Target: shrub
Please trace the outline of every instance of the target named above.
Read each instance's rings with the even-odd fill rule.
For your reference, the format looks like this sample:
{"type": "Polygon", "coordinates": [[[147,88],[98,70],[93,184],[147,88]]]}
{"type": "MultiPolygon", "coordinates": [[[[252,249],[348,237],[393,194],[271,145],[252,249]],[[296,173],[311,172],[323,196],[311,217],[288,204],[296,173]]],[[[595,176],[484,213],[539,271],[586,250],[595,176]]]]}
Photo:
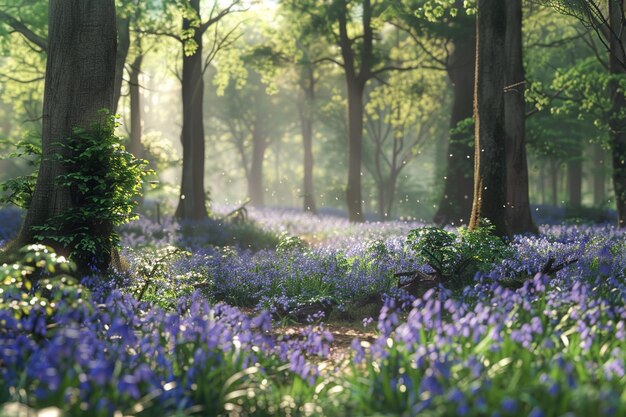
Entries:
{"type": "Polygon", "coordinates": [[[471,283],[476,273],[480,271],[487,271],[496,263],[512,255],[512,249],[500,238],[492,234],[493,226],[488,225],[472,230],[463,227],[457,229],[457,233],[434,227],[428,227],[412,230],[407,237],[407,246],[415,252],[419,262],[426,263],[436,272],[443,283],[450,288],[459,289],[471,283]]]}
{"type": "Polygon", "coordinates": [[[58,179],[58,186],[70,188],[74,200],[73,206],[62,213],[49,219],[44,225],[33,227],[38,240],[58,243],[70,249],[70,257],[82,265],[92,264],[100,268],[109,264],[119,243],[119,237],[114,227],[137,218],[134,210],[137,203],[135,198],[140,195],[144,178],[152,172],[146,169],[147,161],[137,159],[130,153],[125,150],[121,139],[113,133],[117,124],[111,116],[103,123],[95,124],[89,129],[75,128],[72,135],[61,145],[68,151],[63,155],[57,156],[66,169],[67,174],[61,175],[58,179]]]}
{"type": "Polygon", "coordinates": [[[88,291],[69,275],[75,270],[75,266],[63,257],[56,254],[51,248],[39,244],[26,246],[17,251],[16,258],[13,262],[0,265],[0,311],[8,312],[16,319],[30,316],[36,323],[41,316],[40,326],[44,326],[48,320],[55,312],[61,300],[65,301],[64,308],[75,308],[77,303],[81,303],[82,296],[88,291]]]}
{"type": "Polygon", "coordinates": [[[9,155],[9,158],[24,158],[28,159],[28,164],[33,166],[34,170],[29,174],[10,179],[0,184],[0,190],[4,194],[0,196],[0,204],[12,204],[20,208],[28,209],[34,190],[37,179],[39,165],[41,160],[42,151],[39,142],[35,143],[27,140],[17,142],[16,146],[17,150],[9,155]]]}

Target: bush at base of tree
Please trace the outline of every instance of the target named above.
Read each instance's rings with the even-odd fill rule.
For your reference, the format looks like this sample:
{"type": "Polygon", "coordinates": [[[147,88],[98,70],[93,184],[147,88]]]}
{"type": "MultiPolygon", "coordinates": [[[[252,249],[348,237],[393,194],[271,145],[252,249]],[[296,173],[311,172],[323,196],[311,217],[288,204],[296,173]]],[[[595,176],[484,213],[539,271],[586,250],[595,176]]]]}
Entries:
{"type": "Polygon", "coordinates": [[[36,239],[42,242],[52,242],[70,249],[70,258],[83,265],[91,264],[97,267],[108,265],[119,245],[119,237],[114,228],[138,217],[134,211],[137,204],[136,199],[141,193],[144,178],[152,172],[146,169],[147,161],[137,159],[123,147],[122,141],[113,131],[118,126],[113,117],[109,117],[105,122],[93,125],[90,130],[75,128],[71,137],[62,145],[66,150],[65,154],[57,156],[66,169],[67,174],[57,177],[58,185],[69,189],[72,196],[72,206],[60,214],[52,217],[43,226],[35,226],[36,239]]]}

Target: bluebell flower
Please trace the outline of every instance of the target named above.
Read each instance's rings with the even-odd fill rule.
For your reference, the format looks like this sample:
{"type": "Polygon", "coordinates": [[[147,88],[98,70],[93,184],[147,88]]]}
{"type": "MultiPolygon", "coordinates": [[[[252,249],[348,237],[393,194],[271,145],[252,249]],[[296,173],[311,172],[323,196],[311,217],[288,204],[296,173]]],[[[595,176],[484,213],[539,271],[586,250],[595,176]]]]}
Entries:
{"type": "Polygon", "coordinates": [[[504,412],[509,413],[513,413],[517,412],[518,408],[518,404],[516,400],[509,397],[505,397],[501,402],[501,407],[504,412]]]}

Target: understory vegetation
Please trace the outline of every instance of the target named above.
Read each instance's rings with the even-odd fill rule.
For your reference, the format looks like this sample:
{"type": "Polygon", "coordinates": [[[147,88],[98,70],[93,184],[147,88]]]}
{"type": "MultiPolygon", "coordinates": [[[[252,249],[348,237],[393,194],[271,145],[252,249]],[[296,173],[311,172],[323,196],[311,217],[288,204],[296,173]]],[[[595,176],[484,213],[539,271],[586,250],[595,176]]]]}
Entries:
{"type": "MultiPolygon", "coordinates": [[[[0,416],[50,408],[66,416],[156,415],[411,416],[578,416],[625,415],[626,253],[624,232],[610,226],[588,225],[542,226],[540,236],[519,236],[509,243],[493,237],[486,228],[471,232],[464,229],[438,229],[407,222],[368,223],[356,226],[343,219],[276,210],[250,210],[250,220],[235,223],[227,219],[193,224],[143,218],[120,227],[125,270],[79,276],[71,262],[39,244],[21,249],[0,271],[0,416]],[[340,335],[349,331],[362,336],[342,345],[340,335]]],[[[15,235],[21,211],[1,210],[0,246],[15,235]]]]}

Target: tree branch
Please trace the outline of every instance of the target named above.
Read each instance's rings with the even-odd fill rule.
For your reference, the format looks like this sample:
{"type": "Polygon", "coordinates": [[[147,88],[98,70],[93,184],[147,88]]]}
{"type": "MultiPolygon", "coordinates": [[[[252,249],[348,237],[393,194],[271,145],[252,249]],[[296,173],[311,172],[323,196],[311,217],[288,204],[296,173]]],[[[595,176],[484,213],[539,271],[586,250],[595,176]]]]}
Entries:
{"type": "Polygon", "coordinates": [[[44,80],[46,76],[41,76],[30,79],[21,79],[10,76],[4,73],[0,73],[0,77],[5,78],[11,81],[23,84],[27,84],[44,80]]]}
{"type": "Polygon", "coordinates": [[[32,43],[39,47],[43,52],[47,52],[48,48],[48,43],[46,39],[38,35],[31,30],[22,22],[10,15],[3,11],[0,11],[0,21],[4,21],[8,25],[21,34],[28,40],[32,43]]]}
{"type": "Polygon", "coordinates": [[[213,16],[214,8],[211,12],[211,14],[208,20],[200,24],[198,31],[203,35],[209,27],[218,22],[227,15],[231,13],[236,13],[243,12],[248,10],[247,8],[238,10],[233,10],[234,7],[240,3],[240,0],[233,0],[231,4],[227,8],[223,9],[217,14],[213,16]]]}
{"type": "Polygon", "coordinates": [[[172,38],[181,43],[183,43],[183,39],[179,36],[173,33],[149,29],[135,29],[137,30],[133,30],[133,32],[142,34],[143,35],[164,36],[172,38]]]}

